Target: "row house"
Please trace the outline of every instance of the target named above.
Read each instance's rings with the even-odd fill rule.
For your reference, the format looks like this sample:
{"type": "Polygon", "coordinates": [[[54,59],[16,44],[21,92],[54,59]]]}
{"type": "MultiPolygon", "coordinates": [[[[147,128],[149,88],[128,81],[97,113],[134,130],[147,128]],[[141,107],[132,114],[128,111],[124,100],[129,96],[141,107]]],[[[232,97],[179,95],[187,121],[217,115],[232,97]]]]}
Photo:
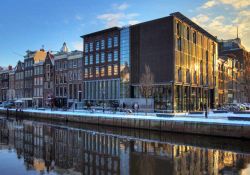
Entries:
{"type": "Polygon", "coordinates": [[[21,103],[24,98],[24,63],[20,61],[19,60],[15,69],[15,99],[21,103]]]}
{"type": "Polygon", "coordinates": [[[3,101],[8,101],[8,94],[7,96],[10,87],[9,84],[10,86],[9,82],[10,72],[12,72],[12,68],[10,65],[8,68],[1,71],[0,74],[0,79],[1,87],[0,91],[1,89],[1,94],[0,101],[5,102],[3,101]]]}
{"type": "Polygon", "coordinates": [[[63,107],[67,106],[68,94],[68,75],[67,64],[68,58],[67,60],[68,54],[68,49],[65,43],[64,44],[62,48],[58,53],[54,55],[55,67],[55,105],[58,107],[63,107]]]}
{"type": "Polygon", "coordinates": [[[51,107],[55,104],[53,104],[54,94],[54,56],[49,52],[47,52],[47,55],[45,59],[43,67],[44,71],[44,82],[43,93],[44,107],[51,107]]]}
{"type": "Polygon", "coordinates": [[[75,105],[72,107],[77,108],[82,108],[83,106],[82,97],[83,99],[83,90],[82,86],[83,82],[82,66],[83,62],[82,52],[80,51],[73,51],[69,53],[68,58],[68,106],[70,106],[75,105]]]}
{"type": "Polygon", "coordinates": [[[243,96],[245,97],[244,101],[249,103],[250,99],[250,54],[242,44],[241,41],[241,39],[237,37],[238,38],[226,40],[219,40],[219,55],[222,56],[228,56],[228,55],[232,57],[233,56],[243,67],[244,76],[243,78],[244,80],[242,86],[244,86],[244,92],[245,92],[243,96]]]}
{"type": "Polygon", "coordinates": [[[33,77],[33,73],[34,57],[36,52],[34,51],[29,51],[29,49],[26,53],[26,55],[24,57],[24,96],[23,100],[25,108],[26,107],[32,107],[33,95],[33,81],[34,83],[33,77]]]}
{"type": "Polygon", "coordinates": [[[13,68],[11,71],[10,69],[9,76],[9,87],[7,93],[7,101],[14,101],[15,99],[15,71],[13,68]]]}
{"type": "Polygon", "coordinates": [[[69,50],[67,47],[66,43],[64,43],[62,48],[61,49],[58,53],[54,55],[54,59],[55,85],[55,105],[58,107],[68,107],[79,108],[83,107],[82,98],[83,94],[82,81],[82,59],[82,52],[80,51],[75,51],[69,52],[69,50]]]}
{"type": "Polygon", "coordinates": [[[217,62],[218,70],[218,105],[221,106],[232,103],[243,103],[245,102],[244,91],[244,71],[243,66],[236,58],[227,56],[220,56],[217,62]]]}

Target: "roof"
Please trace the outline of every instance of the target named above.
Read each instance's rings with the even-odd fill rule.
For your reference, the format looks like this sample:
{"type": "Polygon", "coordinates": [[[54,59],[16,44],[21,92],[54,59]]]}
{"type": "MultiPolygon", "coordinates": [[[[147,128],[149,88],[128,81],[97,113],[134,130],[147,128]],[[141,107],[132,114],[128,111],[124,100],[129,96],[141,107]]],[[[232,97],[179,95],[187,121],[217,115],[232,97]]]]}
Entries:
{"type": "Polygon", "coordinates": [[[42,49],[41,50],[36,52],[34,58],[34,63],[43,62],[45,60],[46,56],[46,51],[42,49]]]}
{"type": "Polygon", "coordinates": [[[110,32],[115,31],[121,29],[118,27],[113,27],[111,28],[107,28],[109,29],[102,30],[95,32],[91,33],[81,36],[81,38],[89,37],[96,36],[101,34],[110,32]]]}
{"type": "Polygon", "coordinates": [[[217,38],[211,34],[209,33],[198,25],[185,16],[181,13],[179,12],[174,12],[176,13],[171,13],[170,15],[175,17],[179,19],[180,19],[180,20],[185,22],[189,25],[203,34],[207,36],[217,42],[217,38]]]}

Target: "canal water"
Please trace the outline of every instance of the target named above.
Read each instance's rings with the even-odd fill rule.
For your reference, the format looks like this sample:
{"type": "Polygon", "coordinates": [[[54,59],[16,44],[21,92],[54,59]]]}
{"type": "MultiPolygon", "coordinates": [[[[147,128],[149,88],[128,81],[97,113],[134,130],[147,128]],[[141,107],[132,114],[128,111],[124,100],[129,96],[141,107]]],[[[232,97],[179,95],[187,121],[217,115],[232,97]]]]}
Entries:
{"type": "Polygon", "coordinates": [[[34,174],[67,175],[76,175],[80,174],[93,175],[152,175],[198,175],[202,174],[213,175],[237,174],[246,175],[250,174],[250,141],[246,140],[220,138],[169,133],[162,133],[143,130],[138,130],[104,127],[91,125],[79,124],[59,123],[42,121],[7,119],[2,116],[0,119],[0,175],[29,175],[34,174]]]}

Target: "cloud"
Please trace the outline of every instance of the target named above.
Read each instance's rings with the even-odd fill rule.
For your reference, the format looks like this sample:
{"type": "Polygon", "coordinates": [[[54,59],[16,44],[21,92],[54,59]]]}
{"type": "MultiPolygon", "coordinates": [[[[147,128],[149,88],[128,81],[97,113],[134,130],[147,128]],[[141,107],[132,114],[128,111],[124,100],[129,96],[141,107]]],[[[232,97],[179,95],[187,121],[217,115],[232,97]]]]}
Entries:
{"type": "Polygon", "coordinates": [[[126,3],[118,4],[113,4],[113,8],[116,10],[121,10],[119,11],[125,10],[130,6],[125,2],[126,3]]]}
{"type": "Polygon", "coordinates": [[[117,26],[119,27],[127,24],[131,25],[140,22],[135,18],[140,15],[137,13],[126,13],[125,10],[130,6],[126,3],[121,3],[123,4],[115,4],[113,5],[113,9],[115,9],[115,12],[111,12],[98,15],[97,18],[97,19],[102,21],[106,26],[107,27],[112,27],[117,26]]]}
{"type": "Polygon", "coordinates": [[[250,6],[250,0],[218,0],[223,4],[229,5],[237,9],[249,7],[247,6],[250,6]]]}
{"type": "Polygon", "coordinates": [[[217,5],[228,5],[236,9],[240,9],[249,7],[250,5],[250,0],[209,0],[203,4],[200,8],[202,9],[206,9],[211,8],[217,5]]]}
{"type": "Polygon", "coordinates": [[[208,1],[201,6],[201,8],[205,9],[213,7],[216,5],[217,5],[217,1],[214,0],[210,0],[208,1]]]}
{"type": "Polygon", "coordinates": [[[208,21],[209,19],[209,17],[208,16],[203,14],[201,14],[197,15],[197,16],[192,18],[192,20],[198,24],[201,24],[208,21]]]}
{"type": "Polygon", "coordinates": [[[83,51],[83,42],[81,41],[74,41],[76,42],[72,42],[72,45],[71,43],[73,50],[78,50],[83,51]]]}

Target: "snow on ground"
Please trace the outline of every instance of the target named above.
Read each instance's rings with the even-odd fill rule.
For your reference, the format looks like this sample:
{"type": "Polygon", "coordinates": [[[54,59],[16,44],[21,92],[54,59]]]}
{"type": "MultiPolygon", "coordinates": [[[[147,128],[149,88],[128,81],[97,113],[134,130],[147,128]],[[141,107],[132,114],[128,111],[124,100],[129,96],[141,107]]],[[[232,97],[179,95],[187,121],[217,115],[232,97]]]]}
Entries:
{"type": "MultiPolygon", "coordinates": [[[[231,116],[238,117],[236,116],[243,117],[250,117],[250,115],[248,114],[243,114],[223,113],[217,113],[209,112],[208,117],[209,118],[205,118],[204,114],[196,114],[180,113],[176,113],[174,117],[158,117],[157,118],[156,113],[148,113],[147,117],[144,113],[138,113],[128,114],[124,112],[116,112],[118,113],[108,112],[102,113],[102,111],[98,111],[92,112],[86,110],[64,111],[52,111],[48,109],[46,110],[25,109],[22,111],[27,112],[38,113],[51,114],[66,115],[88,117],[95,117],[116,118],[128,118],[132,119],[151,120],[173,121],[178,122],[199,122],[203,123],[220,124],[241,125],[250,125],[250,121],[238,121],[228,120],[227,117],[231,116]]],[[[7,109],[1,108],[0,109],[1,110],[5,110],[7,109]]],[[[9,109],[12,110],[16,110],[14,109],[9,109]]]]}

